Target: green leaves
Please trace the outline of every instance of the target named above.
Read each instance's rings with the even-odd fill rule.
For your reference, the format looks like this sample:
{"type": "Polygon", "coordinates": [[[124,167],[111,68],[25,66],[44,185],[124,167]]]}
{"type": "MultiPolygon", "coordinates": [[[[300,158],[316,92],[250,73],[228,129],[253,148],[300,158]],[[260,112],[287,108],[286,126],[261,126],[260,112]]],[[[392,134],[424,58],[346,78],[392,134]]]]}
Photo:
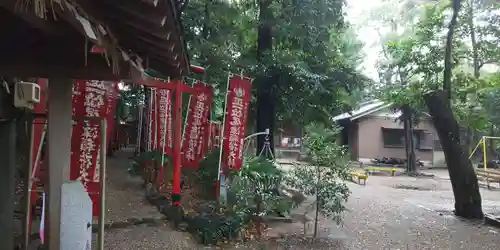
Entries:
{"type": "MultiPolygon", "coordinates": [[[[305,124],[311,121],[330,123],[329,117],[355,102],[351,94],[359,92],[369,81],[356,70],[362,59],[360,52],[362,46],[351,28],[344,22],[343,9],[343,1],[296,0],[272,1],[270,7],[275,19],[271,22],[273,34],[273,51],[267,54],[262,62],[257,62],[256,50],[259,6],[260,1],[220,1],[194,0],[189,3],[183,17],[187,41],[192,61],[208,69],[202,79],[214,86],[221,94],[215,96],[213,118],[218,120],[222,113],[222,103],[228,72],[239,72],[243,69],[245,74],[257,79],[274,75],[277,82],[273,85],[279,99],[276,100],[279,117],[283,120],[292,120],[296,121],[295,117],[302,116],[305,124]]],[[[259,85],[256,80],[254,86],[259,85]]],[[[251,109],[256,107],[251,104],[251,109]]],[[[250,114],[256,113],[252,110],[250,114]]]]}
{"type": "Polygon", "coordinates": [[[338,144],[337,140],[340,135],[340,129],[335,127],[331,128],[316,124],[312,124],[306,127],[306,135],[304,139],[304,143],[310,166],[294,166],[287,177],[287,184],[297,189],[306,195],[316,195],[319,212],[335,220],[340,224],[342,212],[345,211],[345,203],[350,193],[345,181],[349,177],[349,156],[346,148],[338,144]]]}

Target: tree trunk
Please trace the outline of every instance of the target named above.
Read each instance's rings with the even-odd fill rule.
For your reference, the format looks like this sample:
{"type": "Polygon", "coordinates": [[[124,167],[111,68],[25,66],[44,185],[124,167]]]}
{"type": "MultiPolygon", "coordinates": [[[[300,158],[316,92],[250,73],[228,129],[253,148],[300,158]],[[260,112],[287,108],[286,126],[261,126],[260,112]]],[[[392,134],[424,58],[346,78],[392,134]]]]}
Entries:
{"type": "Polygon", "coordinates": [[[445,57],[444,61],[443,84],[443,88],[449,101],[451,100],[451,77],[453,64],[452,55],[453,42],[454,30],[456,25],[459,12],[461,5],[461,0],[453,0],[452,2],[453,12],[452,17],[450,21],[446,40],[445,57]]]}
{"type": "Polygon", "coordinates": [[[474,73],[474,76],[477,80],[480,76],[480,72],[479,59],[478,50],[479,50],[477,42],[476,37],[474,22],[474,9],[473,0],[469,0],[468,12],[469,16],[468,21],[468,23],[472,48],[474,73]]]}
{"type": "MultiPolygon", "coordinates": [[[[274,136],[275,102],[276,101],[274,87],[275,82],[273,77],[269,75],[261,77],[257,83],[257,132],[263,132],[268,128],[270,133],[268,137],[258,136],[256,152],[259,155],[267,141],[269,144],[272,155],[274,155],[274,136]]],[[[259,0],[259,20],[258,37],[257,60],[262,63],[265,63],[265,59],[272,51],[273,44],[272,43],[272,31],[271,22],[273,18],[272,11],[270,7],[271,0],[259,0]]],[[[266,157],[271,158],[271,154],[266,154],[266,157]]]]}
{"type": "Polygon", "coordinates": [[[319,223],[319,212],[321,207],[320,200],[320,195],[319,184],[321,181],[321,169],[318,163],[318,166],[316,166],[316,185],[315,189],[316,197],[316,207],[315,216],[314,227],[313,238],[316,239],[318,235],[319,223]]]}
{"type": "MultiPolygon", "coordinates": [[[[477,80],[480,76],[480,69],[479,62],[478,49],[479,49],[477,44],[474,23],[474,6],[473,4],[474,0],[470,0],[468,4],[468,12],[469,16],[468,17],[467,23],[470,35],[472,50],[472,57],[474,72],[474,78],[477,80]]],[[[466,144],[470,151],[471,153],[474,147],[472,139],[473,130],[470,125],[467,127],[466,144]]],[[[477,97],[474,97],[473,100],[466,100],[475,102],[477,97]]],[[[470,115],[472,115],[472,108],[469,112],[470,115]]],[[[466,99],[469,99],[468,95],[466,99]]]]}
{"type": "Polygon", "coordinates": [[[406,168],[407,172],[411,173],[416,172],[416,158],[414,149],[415,147],[413,135],[412,112],[411,107],[410,109],[409,105],[404,105],[402,109],[403,113],[403,120],[405,139],[406,162],[406,168]]]}
{"type": "Polygon", "coordinates": [[[454,30],[461,4],[461,0],[453,0],[452,4],[453,10],[453,14],[449,26],[447,37],[444,63],[443,82],[443,90],[432,92],[424,97],[442,146],[446,161],[455,198],[455,214],[460,217],[481,219],[483,216],[478,181],[468,157],[466,148],[460,143],[460,130],[451,108],[451,78],[453,65],[452,54],[452,45],[454,30]]]}
{"type": "Polygon", "coordinates": [[[459,217],[481,219],[483,216],[478,181],[472,165],[469,161],[466,148],[460,142],[460,133],[459,126],[454,116],[448,101],[448,96],[445,91],[439,90],[426,95],[424,98],[432,118],[443,149],[455,199],[455,214],[459,217]]]}
{"type": "MultiPolygon", "coordinates": [[[[489,152],[486,153],[492,155],[490,156],[493,161],[493,159],[496,160],[498,158],[496,152],[496,144],[494,139],[490,139],[489,142],[488,147],[489,145],[489,152]]],[[[493,123],[490,127],[489,136],[495,136],[494,131],[493,123]]]]}
{"type": "Polygon", "coordinates": [[[471,153],[475,146],[473,143],[473,132],[471,127],[469,126],[468,125],[464,135],[465,141],[464,145],[467,147],[467,151],[469,155],[469,157],[471,153]]]}

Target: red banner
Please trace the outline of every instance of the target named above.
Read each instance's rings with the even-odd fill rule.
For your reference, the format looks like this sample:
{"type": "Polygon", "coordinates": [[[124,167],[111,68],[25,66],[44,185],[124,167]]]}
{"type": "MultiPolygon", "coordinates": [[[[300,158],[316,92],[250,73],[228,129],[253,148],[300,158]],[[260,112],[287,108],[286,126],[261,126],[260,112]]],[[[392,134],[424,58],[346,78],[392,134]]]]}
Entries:
{"type": "Polygon", "coordinates": [[[238,76],[231,76],[229,80],[229,86],[226,101],[226,117],[224,127],[223,156],[222,163],[225,168],[231,170],[237,170],[241,169],[243,161],[243,150],[246,124],[248,115],[248,110],[251,94],[251,79],[238,76]]]}
{"type": "MultiPolygon", "coordinates": [[[[86,188],[89,182],[94,182],[94,177],[100,149],[101,141],[100,121],[88,121],[76,120],[72,135],[72,148],[70,180],[81,180],[86,188]]],[[[73,115],[79,117],[105,117],[108,106],[108,101],[106,93],[108,89],[104,82],[100,81],[91,81],[77,80],[74,85],[73,104],[73,115]]]]}
{"type": "MultiPolygon", "coordinates": [[[[99,179],[101,136],[101,129],[99,121],[76,120],[74,123],[72,134],[72,149],[70,175],[70,180],[81,180],[93,202],[93,216],[99,216],[99,179]]],[[[107,131],[106,142],[109,143],[109,135],[114,127],[114,110],[116,105],[117,91],[117,83],[110,84],[102,81],[95,81],[77,80],[74,85],[73,92],[73,115],[77,117],[104,117],[107,121],[107,131]]]]}
{"type": "Polygon", "coordinates": [[[172,93],[170,89],[156,89],[156,97],[158,106],[157,119],[157,134],[158,148],[160,153],[172,154],[173,137],[172,122],[172,112],[171,114],[172,106],[172,93]]]}
{"type": "Polygon", "coordinates": [[[208,118],[213,96],[212,88],[200,82],[197,82],[194,87],[195,93],[192,95],[189,110],[185,132],[182,145],[183,158],[182,159],[183,167],[190,168],[197,168],[199,160],[203,158],[203,141],[205,137],[204,134],[207,133],[205,124],[208,123],[208,118]]]}
{"type": "MultiPolygon", "coordinates": [[[[172,108],[172,91],[168,89],[162,88],[157,88],[156,91],[156,102],[157,106],[156,119],[156,139],[159,153],[163,155],[165,154],[172,155],[173,151],[173,141],[172,118],[171,110],[172,108]]],[[[158,169],[158,172],[156,178],[156,184],[160,191],[163,192],[165,187],[165,183],[164,179],[165,173],[165,167],[162,162],[158,169]]]]}
{"type": "MultiPolygon", "coordinates": [[[[100,150],[100,125],[98,121],[75,121],[72,133],[72,149],[70,175],[70,180],[82,180],[93,202],[93,215],[98,217],[99,213],[99,162],[98,162],[100,150]]],[[[109,143],[110,135],[114,129],[114,116],[118,94],[118,84],[115,82],[110,84],[99,81],[87,81],[79,80],[74,83],[72,103],[74,116],[91,116],[106,117],[107,123],[107,142],[109,143]]],[[[32,175],[32,189],[35,189],[44,156],[42,149],[46,133],[46,118],[35,118],[33,122],[33,137],[32,160],[33,164],[32,175]]],[[[41,98],[40,103],[35,105],[34,110],[34,114],[47,114],[46,108],[48,83],[46,79],[38,79],[41,91],[41,98]]],[[[35,204],[37,200],[37,196],[36,192],[32,192],[31,197],[31,204],[35,204]]]]}
{"type": "MultiPolygon", "coordinates": [[[[114,82],[110,84],[106,84],[106,97],[105,101],[107,105],[105,114],[106,122],[106,144],[108,147],[112,136],[111,135],[115,128],[115,115],[116,107],[118,96],[118,82],[114,82]]],[[[100,178],[99,174],[100,162],[100,143],[98,148],[99,148],[97,161],[93,176],[93,183],[99,183],[99,178],[100,178]]],[[[97,185],[97,190],[99,190],[99,185],[97,185]]]]}

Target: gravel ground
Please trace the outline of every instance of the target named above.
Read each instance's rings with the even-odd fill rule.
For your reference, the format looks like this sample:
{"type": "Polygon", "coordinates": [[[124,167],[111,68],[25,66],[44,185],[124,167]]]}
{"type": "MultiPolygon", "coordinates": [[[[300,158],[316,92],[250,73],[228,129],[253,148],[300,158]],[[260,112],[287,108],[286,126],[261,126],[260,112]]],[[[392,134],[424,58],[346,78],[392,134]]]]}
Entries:
{"type": "MultiPolygon", "coordinates": [[[[161,218],[163,217],[154,206],[150,205],[146,199],[141,178],[137,176],[130,176],[127,171],[131,160],[127,158],[132,155],[132,151],[127,149],[123,152],[117,152],[115,156],[108,158],[107,165],[106,216],[107,223],[121,221],[132,218],[161,218]]],[[[161,225],[156,227],[149,227],[145,225],[141,225],[118,229],[110,229],[106,230],[105,239],[105,250],[117,250],[164,249],[196,249],[196,245],[188,233],[178,232],[165,225],[161,225]]]]}
{"type": "MultiPolygon", "coordinates": [[[[426,178],[392,177],[370,176],[366,186],[351,185],[352,194],[348,204],[350,210],[347,214],[344,227],[345,233],[353,239],[347,243],[347,249],[498,249],[500,240],[497,229],[475,222],[462,221],[451,215],[454,201],[449,180],[438,178],[430,179],[426,178]],[[421,187],[432,191],[396,189],[393,187],[403,185],[421,187]]],[[[500,211],[499,193],[482,189],[482,193],[485,212],[500,211]]]]}
{"type": "Polygon", "coordinates": [[[132,155],[132,152],[125,151],[127,152],[117,152],[115,157],[109,157],[107,161],[106,211],[106,221],[111,222],[118,221],[130,218],[153,217],[159,217],[160,215],[155,207],[150,205],[145,198],[145,193],[142,184],[142,179],[138,176],[131,176],[127,171],[130,166],[131,160],[127,158],[132,155]]]}
{"type": "MultiPolygon", "coordinates": [[[[330,241],[313,244],[306,244],[298,237],[290,237],[269,241],[259,244],[243,244],[221,249],[305,249],[419,249],[499,249],[500,239],[498,234],[500,230],[475,222],[461,221],[450,214],[453,208],[453,193],[445,172],[439,172],[439,178],[425,178],[370,176],[365,187],[349,183],[352,193],[347,205],[349,210],[346,214],[343,227],[339,227],[326,219],[321,221],[321,226],[329,231],[330,241]],[[410,187],[414,190],[403,189],[410,187]]],[[[127,173],[130,151],[108,159],[107,220],[115,221],[133,217],[149,217],[160,216],[156,209],[146,202],[139,178],[130,177],[127,173]]],[[[135,250],[144,249],[215,249],[196,245],[188,233],[176,232],[168,226],[162,225],[157,227],[139,226],[122,229],[111,229],[106,232],[105,249],[135,250]]],[[[484,212],[500,212],[500,191],[482,190],[484,212]]],[[[270,232],[278,235],[284,232],[301,234],[303,224],[299,223],[290,224],[272,225],[270,232]]]]}

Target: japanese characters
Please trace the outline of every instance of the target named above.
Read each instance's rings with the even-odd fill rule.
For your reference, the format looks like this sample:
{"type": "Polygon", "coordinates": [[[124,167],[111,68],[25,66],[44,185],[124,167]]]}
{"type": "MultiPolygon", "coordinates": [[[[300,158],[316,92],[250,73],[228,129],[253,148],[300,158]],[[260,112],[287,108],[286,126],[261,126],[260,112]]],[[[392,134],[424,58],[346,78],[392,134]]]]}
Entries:
{"type": "Polygon", "coordinates": [[[251,81],[250,79],[237,76],[231,76],[229,82],[229,87],[226,102],[226,108],[227,112],[224,126],[223,163],[224,167],[230,170],[238,170],[242,167],[243,151],[243,146],[245,134],[245,130],[248,113],[248,107],[250,100],[251,92],[251,81]]]}

